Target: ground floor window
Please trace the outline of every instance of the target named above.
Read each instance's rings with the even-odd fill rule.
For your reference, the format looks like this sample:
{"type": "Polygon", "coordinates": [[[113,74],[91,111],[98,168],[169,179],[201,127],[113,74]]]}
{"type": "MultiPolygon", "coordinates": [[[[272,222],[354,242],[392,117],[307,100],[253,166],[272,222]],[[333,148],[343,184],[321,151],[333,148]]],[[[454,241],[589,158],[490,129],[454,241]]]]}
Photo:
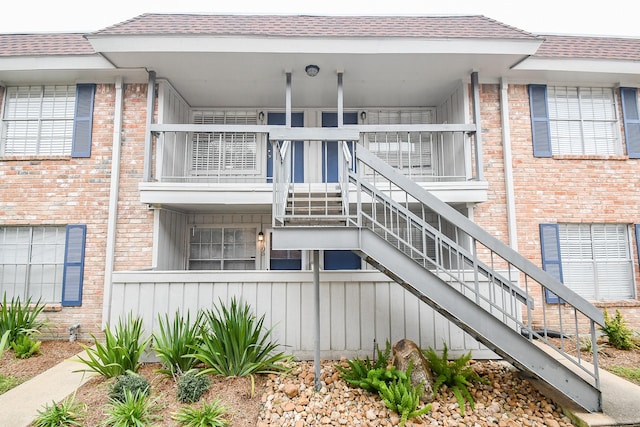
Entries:
{"type": "Polygon", "coordinates": [[[46,303],[59,303],[62,299],[62,289],[64,266],[65,244],[65,226],[40,226],[32,227],[22,226],[20,227],[0,227],[0,297],[6,293],[7,299],[18,297],[23,301],[30,297],[35,301],[39,299],[46,303]]]}
{"type": "Polygon", "coordinates": [[[590,300],[612,300],[631,299],[635,297],[634,292],[633,265],[629,237],[629,227],[624,224],[558,224],[558,235],[561,259],[561,265],[564,284],[582,296],[590,300]]]}
{"type": "Polygon", "coordinates": [[[209,227],[200,226],[191,229],[190,237],[189,270],[256,270],[256,240],[257,232],[255,227],[209,227]]]}

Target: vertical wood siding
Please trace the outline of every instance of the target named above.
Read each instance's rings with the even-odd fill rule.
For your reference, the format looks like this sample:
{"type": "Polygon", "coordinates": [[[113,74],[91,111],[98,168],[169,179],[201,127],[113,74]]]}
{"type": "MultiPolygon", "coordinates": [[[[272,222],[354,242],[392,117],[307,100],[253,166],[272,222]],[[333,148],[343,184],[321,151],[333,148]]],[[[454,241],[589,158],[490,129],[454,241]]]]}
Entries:
{"type": "MultiPolygon", "coordinates": [[[[291,353],[300,359],[312,359],[314,340],[313,287],[311,272],[284,272],[266,271],[218,272],[170,271],[166,272],[116,272],[113,276],[113,298],[109,322],[113,324],[130,312],[143,318],[146,333],[156,330],[158,314],[192,311],[210,308],[220,301],[227,302],[235,296],[250,304],[256,314],[265,316],[265,327],[273,328],[272,337],[284,346],[283,350],[291,353]]],[[[423,348],[441,349],[445,341],[454,356],[471,350],[474,358],[495,358],[496,356],[428,306],[377,271],[321,272],[321,357],[331,359],[371,355],[375,339],[382,347],[388,339],[392,343],[402,338],[413,339],[423,348]]]]}

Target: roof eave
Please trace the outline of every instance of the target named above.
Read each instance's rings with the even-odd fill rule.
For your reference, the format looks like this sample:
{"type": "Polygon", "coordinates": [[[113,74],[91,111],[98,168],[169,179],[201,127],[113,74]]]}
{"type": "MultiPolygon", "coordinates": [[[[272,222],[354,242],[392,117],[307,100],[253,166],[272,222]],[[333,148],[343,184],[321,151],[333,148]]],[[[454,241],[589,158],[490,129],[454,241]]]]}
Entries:
{"type": "Polygon", "coordinates": [[[0,71],[39,70],[111,70],[116,67],[112,64],[101,55],[97,54],[89,54],[87,55],[30,55],[0,56],[0,71]]]}
{"type": "Polygon", "coordinates": [[[533,57],[525,59],[512,68],[515,70],[530,71],[556,71],[580,73],[604,73],[627,74],[640,74],[640,61],[604,59],[582,58],[533,57]]]}

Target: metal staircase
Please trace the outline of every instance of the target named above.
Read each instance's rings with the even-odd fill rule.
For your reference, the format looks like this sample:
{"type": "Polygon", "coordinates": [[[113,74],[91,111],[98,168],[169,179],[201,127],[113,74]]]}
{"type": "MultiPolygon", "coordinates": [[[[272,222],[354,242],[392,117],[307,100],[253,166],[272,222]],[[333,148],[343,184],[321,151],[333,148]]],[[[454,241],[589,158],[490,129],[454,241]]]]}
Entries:
{"type": "Polygon", "coordinates": [[[337,183],[293,184],[289,178],[289,149],[286,143],[276,143],[274,166],[274,247],[281,249],[348,249],[357,253],[365,260],[515,366],[542,380],[589,411],[601,411],[601,400],[596,351],[594,346],[594,363],[590,364],[565,352],[566,341],[573,341],[579,349],[581,335],[588,334],[596,345],[596,324],[603,325],[603,317],[600,311],[515,251],[358,144],[351,152],[344,143],[341,151],[337,183]],[[534,304],[534,297],[543,302],[547,291],[561,298],[562,304],[534,304]]]}

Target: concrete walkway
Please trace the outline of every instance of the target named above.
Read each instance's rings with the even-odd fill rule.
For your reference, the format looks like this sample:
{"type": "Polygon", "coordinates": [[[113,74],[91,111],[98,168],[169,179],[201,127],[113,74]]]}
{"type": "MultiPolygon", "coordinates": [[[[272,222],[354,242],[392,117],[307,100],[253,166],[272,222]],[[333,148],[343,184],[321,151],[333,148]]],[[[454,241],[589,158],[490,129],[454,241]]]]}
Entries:
{"type": "Polygon", "coordinates": [[[64,361],[35,377],[0,395],[0,427],[24,427],[29,425],[38,415],[37,411],[43,409],[46,404],[51,405],[52,401],[59,402],[63,400],[96,374],[85,372],[72,372],[77,370],[87,368],[84,364],[74,361],[79,355],[85,358],[87,353],[83,352],[64,361]]]}
{"type": "MultiPolygon", "coordinates": [[[[60,402],[97,374],[82,372],[72,372],[84,368],[84,364],[74,361],[79,356],[87,356],[83,352],[64,361],[43,373],[5,393],[0,396],[0,427],[27,427],[37,415],[37,411],[42,409],[53,401],[60,402]]],[[[600,368],[603,409],[603,413],[587,413],[551,390],[534,381],[537,386],[542,389],[543,393],[563,407],[565,414],[572,418],[576,424],[582,427],[629,426],[640,426],[640,386],[620,378],[600,368]]]]}

